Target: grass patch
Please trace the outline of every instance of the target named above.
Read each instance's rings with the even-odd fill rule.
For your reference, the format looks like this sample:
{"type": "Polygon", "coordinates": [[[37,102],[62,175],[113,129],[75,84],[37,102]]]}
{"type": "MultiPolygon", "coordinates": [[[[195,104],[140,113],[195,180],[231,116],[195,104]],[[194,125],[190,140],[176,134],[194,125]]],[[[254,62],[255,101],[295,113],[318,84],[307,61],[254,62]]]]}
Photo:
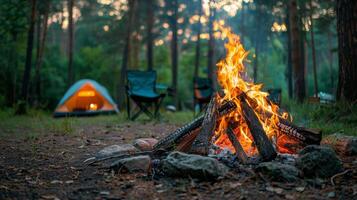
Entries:
{"type": "MultiPolygon", "coordinates": [[[[19,116],[14,115],[13,109],[0,110],[0,137],[11,137],[28,139],[32,140],[47,134],[66,135],[76,134],[85,127],[91,126],[100,127],[111,127],[123,124],[159,123],[167,123],[179,125],[185,124],[193,119],[193,113],[189,111],[177,112],[176,113],[163,111],[161,113],[161,120],[157,121],[150,121],[148,117],[142,115],[134,122],[128,120],[125,112],[122,112],[117,115],[100,116],[92,117],[76,117],[53,119],[52,113],[39,110],[30,110],[27,115],[19,116]]],[[[342,104],[342,103],[330,105],[310,104],[299,104],[291,101],[285,103],[282,107],[289,111],[293,117],[295,125],[321,129],[324,135],[339,132],[349,135],[353,135],[357,136],[357,105],[342,104]]]]}
{"type": "Polygon", "coordinates": [[[287,109],[293,117],[293,121],[298,125],[313,128],[321,129],[324,135],[326,135],[338,132],[348,135],[352,135],[357,136],[357,105],[352,105],[347,103],[325,104],[310,104],[306,103],[302,104],[298,104],[295,102],[288,102],[282,107],[287,109]]]}

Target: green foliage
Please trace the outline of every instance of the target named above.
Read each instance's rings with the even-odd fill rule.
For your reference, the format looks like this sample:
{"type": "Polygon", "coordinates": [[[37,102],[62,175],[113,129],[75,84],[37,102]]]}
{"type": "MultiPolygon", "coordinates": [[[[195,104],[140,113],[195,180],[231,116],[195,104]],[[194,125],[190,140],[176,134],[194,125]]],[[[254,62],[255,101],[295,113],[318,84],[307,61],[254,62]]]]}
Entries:
{"type": "Polygon", "coordinates": [[[292,101],[288,101],[282,106],[289,111],[293,118],[294,123],[306,127],[321,129],[324,135],[340,132],[349,135],[353,135],[357,136],[357,105],[353,105],[349,104],[343,102],[335,104],[314,104],[308,103],[302,104],[298,104],[292,101]]]}

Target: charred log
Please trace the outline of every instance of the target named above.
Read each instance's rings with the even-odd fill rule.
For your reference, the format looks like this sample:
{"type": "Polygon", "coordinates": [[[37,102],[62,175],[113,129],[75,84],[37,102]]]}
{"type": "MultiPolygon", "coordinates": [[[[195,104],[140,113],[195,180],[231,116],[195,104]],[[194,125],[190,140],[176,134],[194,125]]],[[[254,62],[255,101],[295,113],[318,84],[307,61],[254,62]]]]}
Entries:
{"type": "MultiPolygon", "coordinates": [[[[320,143],[322,136],[321,131],[317,130],[310,129],[302,127],[299,127],[293,124],[288,120],[278,116],[279,120],[280,121],[276,124],[280,131],[285,134],[301,142],[305,145],[317,144],[321,144],[320,143]]],[[[248,96],[248,95],[245,94],[241,96],[243,96],[252,108],[262,116],[269,118],[274,114],[265,110],[258,109],[258,105],[256,101],[248,96]]]]}
{"type": "Polygon", "coordinates": [[[235,153],[239,161],[239,162],[244,164],[247,163],[248,158],[244,150],[239,141],[238,141],[233,129],[231,125],[229,125],[226,131],[226,133],[231,143],[235,149],[236,152],[235,153]]]}
{"type": "MultiPolygon", "coordinates": [[[[164,138],[159,141],[154,147],[154,150],[163,149],[170,150],[174,149],[177,145],[181,143],[183,139],[189,137],[190,134],[195,134],[194,130],[195,130],[201,126],[204,119],[204,116],[200,116],[189,123],[171,133],[164,138]]],[[[235,103],[231,101],[227,101],[222,104],[218,109],[218,117],[223,116],[229,113],[235,109],[236,107],[235,103]]]]}
{"type": "Polygon", "coordinates": [[[217,113],[217,102],[215,97],[213,97],[210,102],[205,113],[204,117],[199,133],[195,139],[193,143],[190,151],[193,153],[204,155],[208,155],[209,145],[211,140],[214,133],[216,127],[217,113]]]}
{"type": "Polygon", "coordinates": [[[241,101],[241,106],[243,113],[244,118],[249,128],[255,144],[262,159],[262,160],[267,161],[273,160],[277,155],[277,154],[272,144],[269,140],[257,116],[254,111],[248,104],[245,100],[244,96],[242,96],[241,101]]]}

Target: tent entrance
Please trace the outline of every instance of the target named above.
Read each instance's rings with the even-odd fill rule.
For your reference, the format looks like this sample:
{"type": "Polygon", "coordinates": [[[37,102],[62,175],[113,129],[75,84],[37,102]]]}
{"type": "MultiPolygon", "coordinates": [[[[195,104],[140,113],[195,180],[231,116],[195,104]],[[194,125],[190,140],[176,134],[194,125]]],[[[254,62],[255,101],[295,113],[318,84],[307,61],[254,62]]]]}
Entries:
{"type": "Polygon", "coordinates": [[[70,112],[84,111],[92,111],[101,110],[104,105],[106,100],[104,98],[95,88],[90,85],[92,84],[84,84],[65,104],[65,105],[70,112]]]}

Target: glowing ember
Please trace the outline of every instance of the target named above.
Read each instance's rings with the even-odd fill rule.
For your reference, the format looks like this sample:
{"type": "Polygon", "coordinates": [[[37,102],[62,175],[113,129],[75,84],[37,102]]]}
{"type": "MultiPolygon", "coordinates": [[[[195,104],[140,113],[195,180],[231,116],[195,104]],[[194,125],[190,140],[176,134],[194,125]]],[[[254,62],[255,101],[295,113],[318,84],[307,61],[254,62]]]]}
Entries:
{"type": "Polygon", "coordinates": [[[234,131],[245,152],[250,156],[255,155],[257,152],[254,142],[247,124],[244,119],[240,105],[240,101],[237,97],[243,92],[249,97],[253,99],[256,103],[254,105],[250,105],[255,111],[269,139],[276,141],[277,149],[279,152],[286,153],[291,153],[284,145],[288,143],[297,143],[294,141],[288,141],[291,139],[281,136],[276,125],[279,121],[279,116],[285,119],[289,117],[287,113],[280,114],[278,111],[279,107],[267,100],[268,93],[261,91],[262,84],[255,84],[246,80],[243,76],[246,76],[246,70],[243,63],[244,60],[249,53],[245,50],[240,42],[239,36],[232,33],[230,28],[217,24],[214,25],[219,27],[221,33],[221,39],[229,39],[225,46],[227,52],[226,57],[217,64],[218,71],[217,73],[218,81],[224,92],[224,96],[219,98],[220,103],[227,99],[235,102],[237,106],[236,110],[221,119],[215,133],[214,142],[217,145],[224,148],[228,148],[233,152],[235,152],[234,148],[230,142],[225,132],[229,123],[234,123],[236,126],[234,131]],[[272,115],[268,117],[257,112],[258,111],[266,111],[272,113],[272,115]]]}

